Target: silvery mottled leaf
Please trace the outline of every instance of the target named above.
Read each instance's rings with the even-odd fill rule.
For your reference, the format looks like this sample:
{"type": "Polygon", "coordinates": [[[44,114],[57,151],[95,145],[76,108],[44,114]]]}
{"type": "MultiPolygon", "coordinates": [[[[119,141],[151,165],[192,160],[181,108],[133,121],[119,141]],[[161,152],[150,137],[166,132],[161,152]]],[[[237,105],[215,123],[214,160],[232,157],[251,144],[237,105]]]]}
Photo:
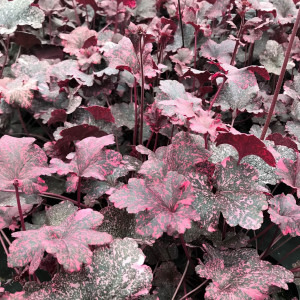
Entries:
{"type": "Polygon", "coordinates": [[[138,22],[139,22],[146,19],[151,19],[156,16],[157,13],[156,8],[156,1],[154,0],[149,0],[145,1],[141,0],[136,0],[136,5],[135,9],[132,10],[133,15],[135,16],[138,22]]]}
{"type": "Polygon", "coordinates": [[[45,83],[50,82],[50,75],[48,72],[50,65],[48,61],[46,60],[40,61],[36,56],[32,55],[26,55],[22,54],[12,66],[12,70],[16,78],[17,77],[22,77],[25,75],[29,77],[30,78],[35,79],[38,83],[45,83]]]}
{"type": "Polygon", "coordinates": [[[300,206],[296,204],[296,199],[290,194],[286,195],[282,194],[278,195],[269,200],[270,207],[268,211],[270,215],[271,221],[280,226],[281,232],[285,235],[289,234],[292,236],[300,236],[300,206]]]}
{"type": "Polygon", "coordinates": [[[110,234],[98,232],[92,229],[98,226],[102,223],[103,217],[100,213],[89,209],[83,209],[74,213],[58,226],[45,226],[36,230],[21,231],[11,234],[17,239],[10,245],[8,259],[8,265],[11,267],[19,267],[24,266],[30,263],[29,269],[29,273],[33,274],[37,268],[38,268],[45,251],[55,256],[60,264],[69,272],[80,271],[82,263],[90,264],[92,260],[92,253],[88,245],[103,245],[108,244],[113,240],[110,234]]]}
{"type": "Polygon", "coordinates": [[[138,248],[138,244],[133,240],[129,238],[117,239],[111,244],[109,249],[98,249],[94,252],[92,264],[87,267],[88,276],[90,279],[90,291],[92,299],[110,300],[127,299],[136,299],[138,296],[147,295],[150,289],[153,276],[150,267],[143,264],[145,257],[141,249],[138,248]]]}
{"type": "Polygon", "coordinates": [[[211,192],[212,187],[208,185],[206,176],[202,176],[198,173],[190,172],[187,177],[190,181],[193,187],[195,198],[196,196],[195,200],[192,205],[200,216],[199,224],[206,230],[210,232],[216,231],[218,228],[219,218],[221,207],[220,209],[220,204],[217,200],[216,195],[211,192]]]}
{"type": "Polygon", "coordinates": [[[221,63],[225,63],[230,64],[233,51],[234,51],[235,43],[233,40],[229,40],[229,39],[224,41],[219,44],[210,39],[208,39],[201,47],[201,53],[200,55],[208,59],[215,60],[215,59],[221,63]]]}
{"type": "Polygon", "coordinates": [[[74,78],[80,84],[88,86],[92,86],[94,82],[94,75],[92,74],[86,74],[80,71],[79,70],[78,62],[75,60],[68,59],[51,66],[51,68],[49,72],[51,76],[55,76],[59,81],[63,81],[67,79],[71,79],[74,78]]]}
{"type": "Polygon", "coordinates": [[[101,214],[105,217],[103,222],[100,226],[98,230],[102,232],[106,232],[110,234],[115,238],[127,238],[125,237],[131,238],[135,240],[139,243],[152,244],[154,243],[154,239],[149,237],[145,237],[136,233],[136,223],[134,214],[130,214],[124,209],[117,209],[112,205],[106,207],[101,210],[101,214]],[[122,226],[119,225],[122,224],[122,226]]]}
{"type": "Polygon", "coordinates": [[[117,127],[125,126],[129,128],[129,129],[133,129],[135,124],[135,122],[134,103],[128,103],[121,102],[123,103],[117,103],[111,106],[110,108],[112,113],[115,120],[115,123],[117,127]]]}
{"type": "Polygon", "coordinates": [[[262,210],[267,209],[267,204],[266,197],[261,190],[263,189],[258,184],[258,173],[252,166],[242,163],[238,165],[234,159],[231,157],[223,160],[221,164],[216,164],[216,169],[214,174],[216,182],[216,191],[215,196],[219,204],[220,209],[223,215],[230,226],[234,226],[239,225],[246,229],[259,229],[263,221],[263,217],[262,210]]]}
{"type": "Polygon", "coordinates": [[[42,10],[37,7],[31,5],[34,0],[16,0],[12,1],[2,0],[0,2],[0,35],[13,33],[17,28],[18,25],[29,25],[35,28],[41,28],[45,16],[42,10]]]}
{"type": "Polygon", "coordinates": [[[58,226],[66,220],[70,215],[74,214],[77,210],[77,208],[72,202],[68,201],[63,201],[53,206],[48,210],[46,212],[46,225],[53,226],[58,226]]]}
{"type": "Polygon", "coordinates": [[[286,131],[297,138],[298,142],[300,142],[300,121],[288,121],[286,124],[286,131]]]}
{"type": "MultiPolygon", "coordinates": [[[[281,69],[284,59],[284,51],[282,45],[277,42],[274,40],[268,40],[265,51],[260,55],[260,63],[267,69],[269,73],[272,73],[278,75],[280,74],[281,69]]],[[[293,68],[295,66],[293,62],[289,61],[287,68],[288,70],[293,68]]]]}
{"type": "Polygon", "coordinates": [[[271,0],[270,2],[275,6],[277,14],[277,19],[279,24],[283,25],[285,24],[294,23],[295,19],[297,15],[297,11],[295,3],[297,3],[292,0],[271,0]]]}
{"type": "Polygon", "coordinates": [[[247,247],[249,239],[250,239],[248,235],[243,232],[242,231],[236,234],[233,232],[227,232],[226,235],[225,239],[223,239],[222,234],[222,232],[218,231],[216,231],[209,236],[208,239],[212,241],[214,246],[221,250],[234,249],[238,249],[247,247]]]}
{"type": "Polygon", "coordinates": [[[206,288],[205,299],[210,300],[217,300],[240,299],[246,300],[261,299],[266,299],[268,294],[269,288],[274,285],[285,289],[289,289],[287,283],[292,282],[294,278],[294,274],[281,266],[273,265],[266,261],[261,260],[255,249],[241,249],[220,251],[207,244],[203,246],[207,252],[204,256],[204,264],[196,266],[196,271],[200,277],[202,277],[213,280],[206,288]]]}

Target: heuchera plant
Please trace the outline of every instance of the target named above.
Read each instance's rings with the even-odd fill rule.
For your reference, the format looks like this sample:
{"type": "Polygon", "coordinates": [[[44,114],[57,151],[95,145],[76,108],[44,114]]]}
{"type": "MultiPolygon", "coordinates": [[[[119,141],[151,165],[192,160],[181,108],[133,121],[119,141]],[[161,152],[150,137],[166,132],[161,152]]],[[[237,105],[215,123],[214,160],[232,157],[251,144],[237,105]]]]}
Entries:
{"type": "Polygon", "coordinates": [[[0,0],[0,269],[0,299],[81,299],[118,300],[122,299],[165,300],[201,299],[222,300],[299,299],[300,283],[300,153],[300,12],[294,0],[16,0],[0,0]]]}

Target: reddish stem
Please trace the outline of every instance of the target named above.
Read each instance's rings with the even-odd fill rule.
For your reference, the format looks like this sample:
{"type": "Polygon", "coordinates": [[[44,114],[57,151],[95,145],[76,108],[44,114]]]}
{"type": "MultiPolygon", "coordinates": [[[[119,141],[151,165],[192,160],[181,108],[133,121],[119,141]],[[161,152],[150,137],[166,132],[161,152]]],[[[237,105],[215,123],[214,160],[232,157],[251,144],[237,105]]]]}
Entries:
{"type": "Polygon", "coordinates": [[[269,231],[269,230],[276,224],[272,223],[268,225],[265,229],[255,236],[248,241],[248,244],[257,239],[269,231]]]}
{"type": "Polygon", "coordinates": [[[226,81],[226,77],[224,77],[223,80],[222,84],[220,84],[216,93],[213,99],[210,104],[208,111],[210,111],[212,109],[213,105],[215,102],[220,93],[220,92],[224,85],[226,81]]]}
{"type": "Polygon", "coordinates": [[[17,201],[18,210],[21,222],[21,226],[23,231],[26,231],[23,215],[20,199],[19,192],[18,188],[19,184],[18,180],[16,179],[13,184],[15,188],[15,192],[17,201]]]}
{"type": "MultiPolygon", "coordinates": [[[[58,199],[72,202],[72,203],[76,204],[79,202],[77,201],[76,201],[67,197],[57,194],[53,193],[42,192],[44,193],[38,194],[41,196],[54,198],[52,199],[58,199]]],[[[81,207],[88,208],[88,206],[81,203],[80,204],[81,207]]]]}
{"type": "Polygon", "coordinates": [[[73,7],[75,14],[76,21],[78,26],[81,26],[81,24],[79,16],[76,9],[76,4],[75,6],[74,0],[72,0],[73,7]]]}
{"type": "Polygon", "coordinates": [[[4,71],[5,65],[6,65],[9,53],[9,49],[10,35],[7,35],[6,41],[6,45],[5,54],[4,60],[1,71],[0,72],[0,77],[1,79],[4,71]]]}
{"type": "Polygon", "coordinates": [[[300,248],[300,245],[297,246],[283,257],[282,259],[278,261],[278,264],[281,264],[285,259],[289,257],[290,253],[291,254],[300,248]]]}
{"type": "Polygon", "coordinates": [[[156,132],[155,140],[154,149],[153,147],[153,152],[155,152],[157,147],[158,141],[158,133],[156,132]]]}
{"type": "Polygon", "coordinates": [[[270,123],[275,107],[277,100],[282,84],[286,69],[290,55],[293,44],[294,39],[297,32],[300,20],[300,8],[298,11],[297,18],[292,31],[289,42],[288,47],[286,51],[284,60],[279,77],[275,90],[273,97],[273,99],[269,110],[266,122],[265,122],[263,130],[260,139],[263,140],[265,139],[266,133],[270,123]]]}
{"type": "Polygon", "coordinates": [[[155,132],[153,131],[152,131],[150,136],[146,145],[146,148],[149,148],[149,146],[155,132]]]}
{"type": "Polygon", "coordinates": [[[183,29],[182,18],[181,9],[180,0],[178,0],[178,6],[179,16],[180,24],[182,39],[182,45],[183,49],[185,47],[184,40],[184,34],[183,29]]]}
{"type": "Polygon", "coordinates": [[[187,248],[186,243],[184,239],[184,238],[183,234],[179,234],[179,239],[180,237],[181,244],[184,250],[186,256],[189,262],[191,267],[194,269],[195,267],[190,255],[187,248]]]}
{"type": "Polygon", "coordinates": [[[134,91],[135,107],[135,125],[134,129],[133,144],[135,147],[137,139],[138,121],[138,115],[137,98],[137,82],[135,78],[134,80],[134,91]]]}
{"type": "Polygon", "coordinates": [[[89,24],[88,15],[87,6],[85,2],[84,4],[86,15],[86,20],[88,29],[89,28],[89,24]]]}
{"type": "Polygon", "coordinates": [[[81,178],[82,180],[81,176],[79,176],[77,188],[77,205],[80,210],[81,198],[81,178]]]}
{"type": "Polygon", "coordinates": [[[142,144],[143,142],[143,123],[144,105],[144,75],[143,58],[143,54],[142,41],[142,37],[141,35],[139,39],[140,49],[140,60],[141,78],[142,83],[141,90],[141,96],[140,115],[140,123],[139,140],[139,144],[142,144]]]}
{"type": "MultiPolygon", "coordinates": [[[[194,69],[196,69],[197,51],[197,40],[198,32],[200,31],[196,30],[195,29],[194,36],[194,69]]],[[[192,89],[194,93],[195,90],[195,85],[196,79],[194,76],[193,81],[193,87],[192,89]]]]}

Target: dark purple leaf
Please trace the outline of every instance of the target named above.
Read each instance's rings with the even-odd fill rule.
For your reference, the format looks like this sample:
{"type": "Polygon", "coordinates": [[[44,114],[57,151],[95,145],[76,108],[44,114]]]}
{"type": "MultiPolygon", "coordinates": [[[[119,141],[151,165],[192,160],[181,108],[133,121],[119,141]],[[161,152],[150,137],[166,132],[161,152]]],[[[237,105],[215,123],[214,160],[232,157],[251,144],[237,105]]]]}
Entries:
{"type": "Polygon", "coordinates": [[[41,40],[39,39],[33,34],[21,31],[17,31],[14,35],[14,42],[19,45],[27,49],[29,49],[36,45],[41,45],[41,40]]]}
{"type": "Polygon", "coordinates": [[[88,106],[90,107],[85,107],[84,109],[90,112],[93,116],[95,120],[105,120],[103,121],[114,123],[115,121],[115,120],[111,112],[110,108],[108,108],[100,106],[88,106]]]}
{"type": "Polygon", "coordinates": [[[51,112],[51,117],[48,121],[47,123],[49,126],[55,123],[60,122],[65,122],[67,118],[67,115],[65,110],[61,109],[58,109],[51,112]]]}
{"type": "Polygon", "coordinates": [[[292,149],[296,151],[298,151],[298,148],[296,143],[290,138],[279,133],[274,133],[269,135],[268,135],[266,139],[267,140],[273,141],[275,144],[276,145],[282,145],[292,149]]]}
{"type": "Polygon", "coordinates": [[[238,163],[240,162],[243,157],[250,155],[255,155],[260,157],[268,164],[273,167],[275,167],[276,163],[275,159],[272,154],[267,148],[264,143],[255,136],[254,135],[246,134],[220,133],[216,140],[216,146],[223,144],[229,144],[233,146],[237,150],[239,154],[239,158],[238,163]]]}

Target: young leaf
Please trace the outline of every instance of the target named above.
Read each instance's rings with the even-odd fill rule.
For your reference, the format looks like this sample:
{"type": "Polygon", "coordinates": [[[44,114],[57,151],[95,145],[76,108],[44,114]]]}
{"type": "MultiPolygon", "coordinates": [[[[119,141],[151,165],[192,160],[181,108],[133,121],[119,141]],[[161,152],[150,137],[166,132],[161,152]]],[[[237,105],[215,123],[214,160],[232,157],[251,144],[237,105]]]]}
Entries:
{"type": "Polygon", "coordinates": [[[17,238],[11,245],[9,249],[10,253],[8,257],[8,265],[11,267],[20,267],[30,263],[29,271],[31,275],[38,268],[45,251],[55,256],[60,264],[69,272],[79,271],[82,263],[90,264],[92,260],[92,253],[87,245],[103,245],[112,242],[112,237],[106,233],[100,233],[91,229],[98,226],[102,223],[103,217],[101,214],[90,209],[83,209],[71,215],[62,223],[58,226],[45,226],[37,230],[31,230],[12,233],[12,235],[17,238]]]}
{"type": "Polygon", "coordinates": [[[143,179],[137,179],[133,178],[129,180],[128,186],[126,186],[114,193],[109,198],[117,208],[127,208],[128,213],[137,213],[146,210],[146,212],[137,215],[137,233],[144,235],[151,235],[155,238],[159,237],[165,232],[171,235],[175,230],[180,233],[184,233],[185,229],[191,227],[191,220],[199,220],[199,216],[190,205],[194,200],[190,182],[186,180],[184,176],[173,171],[169,171],[163,180],[159,181],[149,182],[143,179]]]}
{"type": "Polygon", "coordinates": [[[284,158],[280,159],[277,164],[277,169],[276,173],[278,174],[282,181],[291,187],[295,188],[297,191],[297,196],[300,197],[300,155],[298,152],[296,161],[284,158]]]}
{"type": "MultiPolygon", "coordinates": [[[[133,45],[130,39],[126,37],[123,37],[118,44],[111,42],[106,43],[103,48],[104,52],[104,56],[108,59],[109,63],[109,67],[116,68],[120,68],[124,67],[133,74],[138,82],[141,77],[141,70],[139,58],[139,53],[136,53],[133,45]]],[[[158,71],[156,66],[151,56],[152,47],[152,43],[148,43],[144,46],[143,55],[143,69],[145,77],[152,78],[156,76],[158,71]]]]}
{"type": "Polygon", "coordinates": [[[219,134],[216,140],[216,146],[223,144],[229,144],[233,146],[237,150],[239,154],[239,158],[238,163],[240,162],[243,157],[250,155],[256,155],[263,159],[266,163],[273,167],[277,166],[276,165],[276,161],[271,152],[267,148],[263,142],[254,135],[244,134],[235,134],[228,132],[230,133],[223,133],[219,134]]]}
{"type": "Polygon", "coordinates": [[[38,146],[34,144],[35,138],[17,138],[4,135],[0,140],[0,189],[14,189],[14,181],[17,180],[19,189],[28,194],[35,192],[44,192],[47,188],[39,177],[41,175],[50,175],[56,171],[48,168],[47,161],[47,157],[43,150],[38,146]]]}
{"type": "Polygon", "coordinates": [[[82,177],[89,178],[91,177],[100,180],[105,180],[105,176],[112,173],[114,168],[118,166],[122,159],[121,155],[117,152],[112,150],[108,150],[102,149],[106,146],[114,143],[114,139],[113,135],[108,135],[100,138],[90,137],[86,138],[80,141],[75,144],[76,152],[70,163],[66,163],[59,159],[55,158],[50,161],[51,166],[53,166],[57,171],[59,175],[73,174],[75,186],[70,191],[76,189],[78,177],[82,177]]]}
{"type": "Polygon", "coordinates": [[[255,249],[243,249],[220,251],[207,244],[203,246],[207,252],[204,256],[205,264],[196,266],[196,271],[200,277],[202,277],[213,280],[206,288],[205,299],[210,300],[217,300],[240,299],[246,300],[259,299],[267,299],[269,288],[274,285],[288,290],[287,283],[292,282],[294,278],[294,274],[281,266],[275,265],[275,266],[268,262],[260,259],[255,249]]]}
{"type": "Polygon", "coordinates": [[[270,206],[268,211],[270,215],[271,221],[280,226],[281,232],[285,235],[289,234],[292,236],[300,236],[300,206],[297,205],[294,197],[290,194],[286,195],[280,194],[269,200],[270,206]]]}
{"type": "Polygon", "coordinates": [[[71,33],[67,34],[62,33],[61,32],[60,37],[62,40],[62,44],[64,47],[63,51],[72,55],[76,55],[84,46],[85,42],[90,38],[93,37],[97,38],[97,32],[93,30],[90,30],[86,27],[80,26],[82,27],[76,27],[71,33]]]}

